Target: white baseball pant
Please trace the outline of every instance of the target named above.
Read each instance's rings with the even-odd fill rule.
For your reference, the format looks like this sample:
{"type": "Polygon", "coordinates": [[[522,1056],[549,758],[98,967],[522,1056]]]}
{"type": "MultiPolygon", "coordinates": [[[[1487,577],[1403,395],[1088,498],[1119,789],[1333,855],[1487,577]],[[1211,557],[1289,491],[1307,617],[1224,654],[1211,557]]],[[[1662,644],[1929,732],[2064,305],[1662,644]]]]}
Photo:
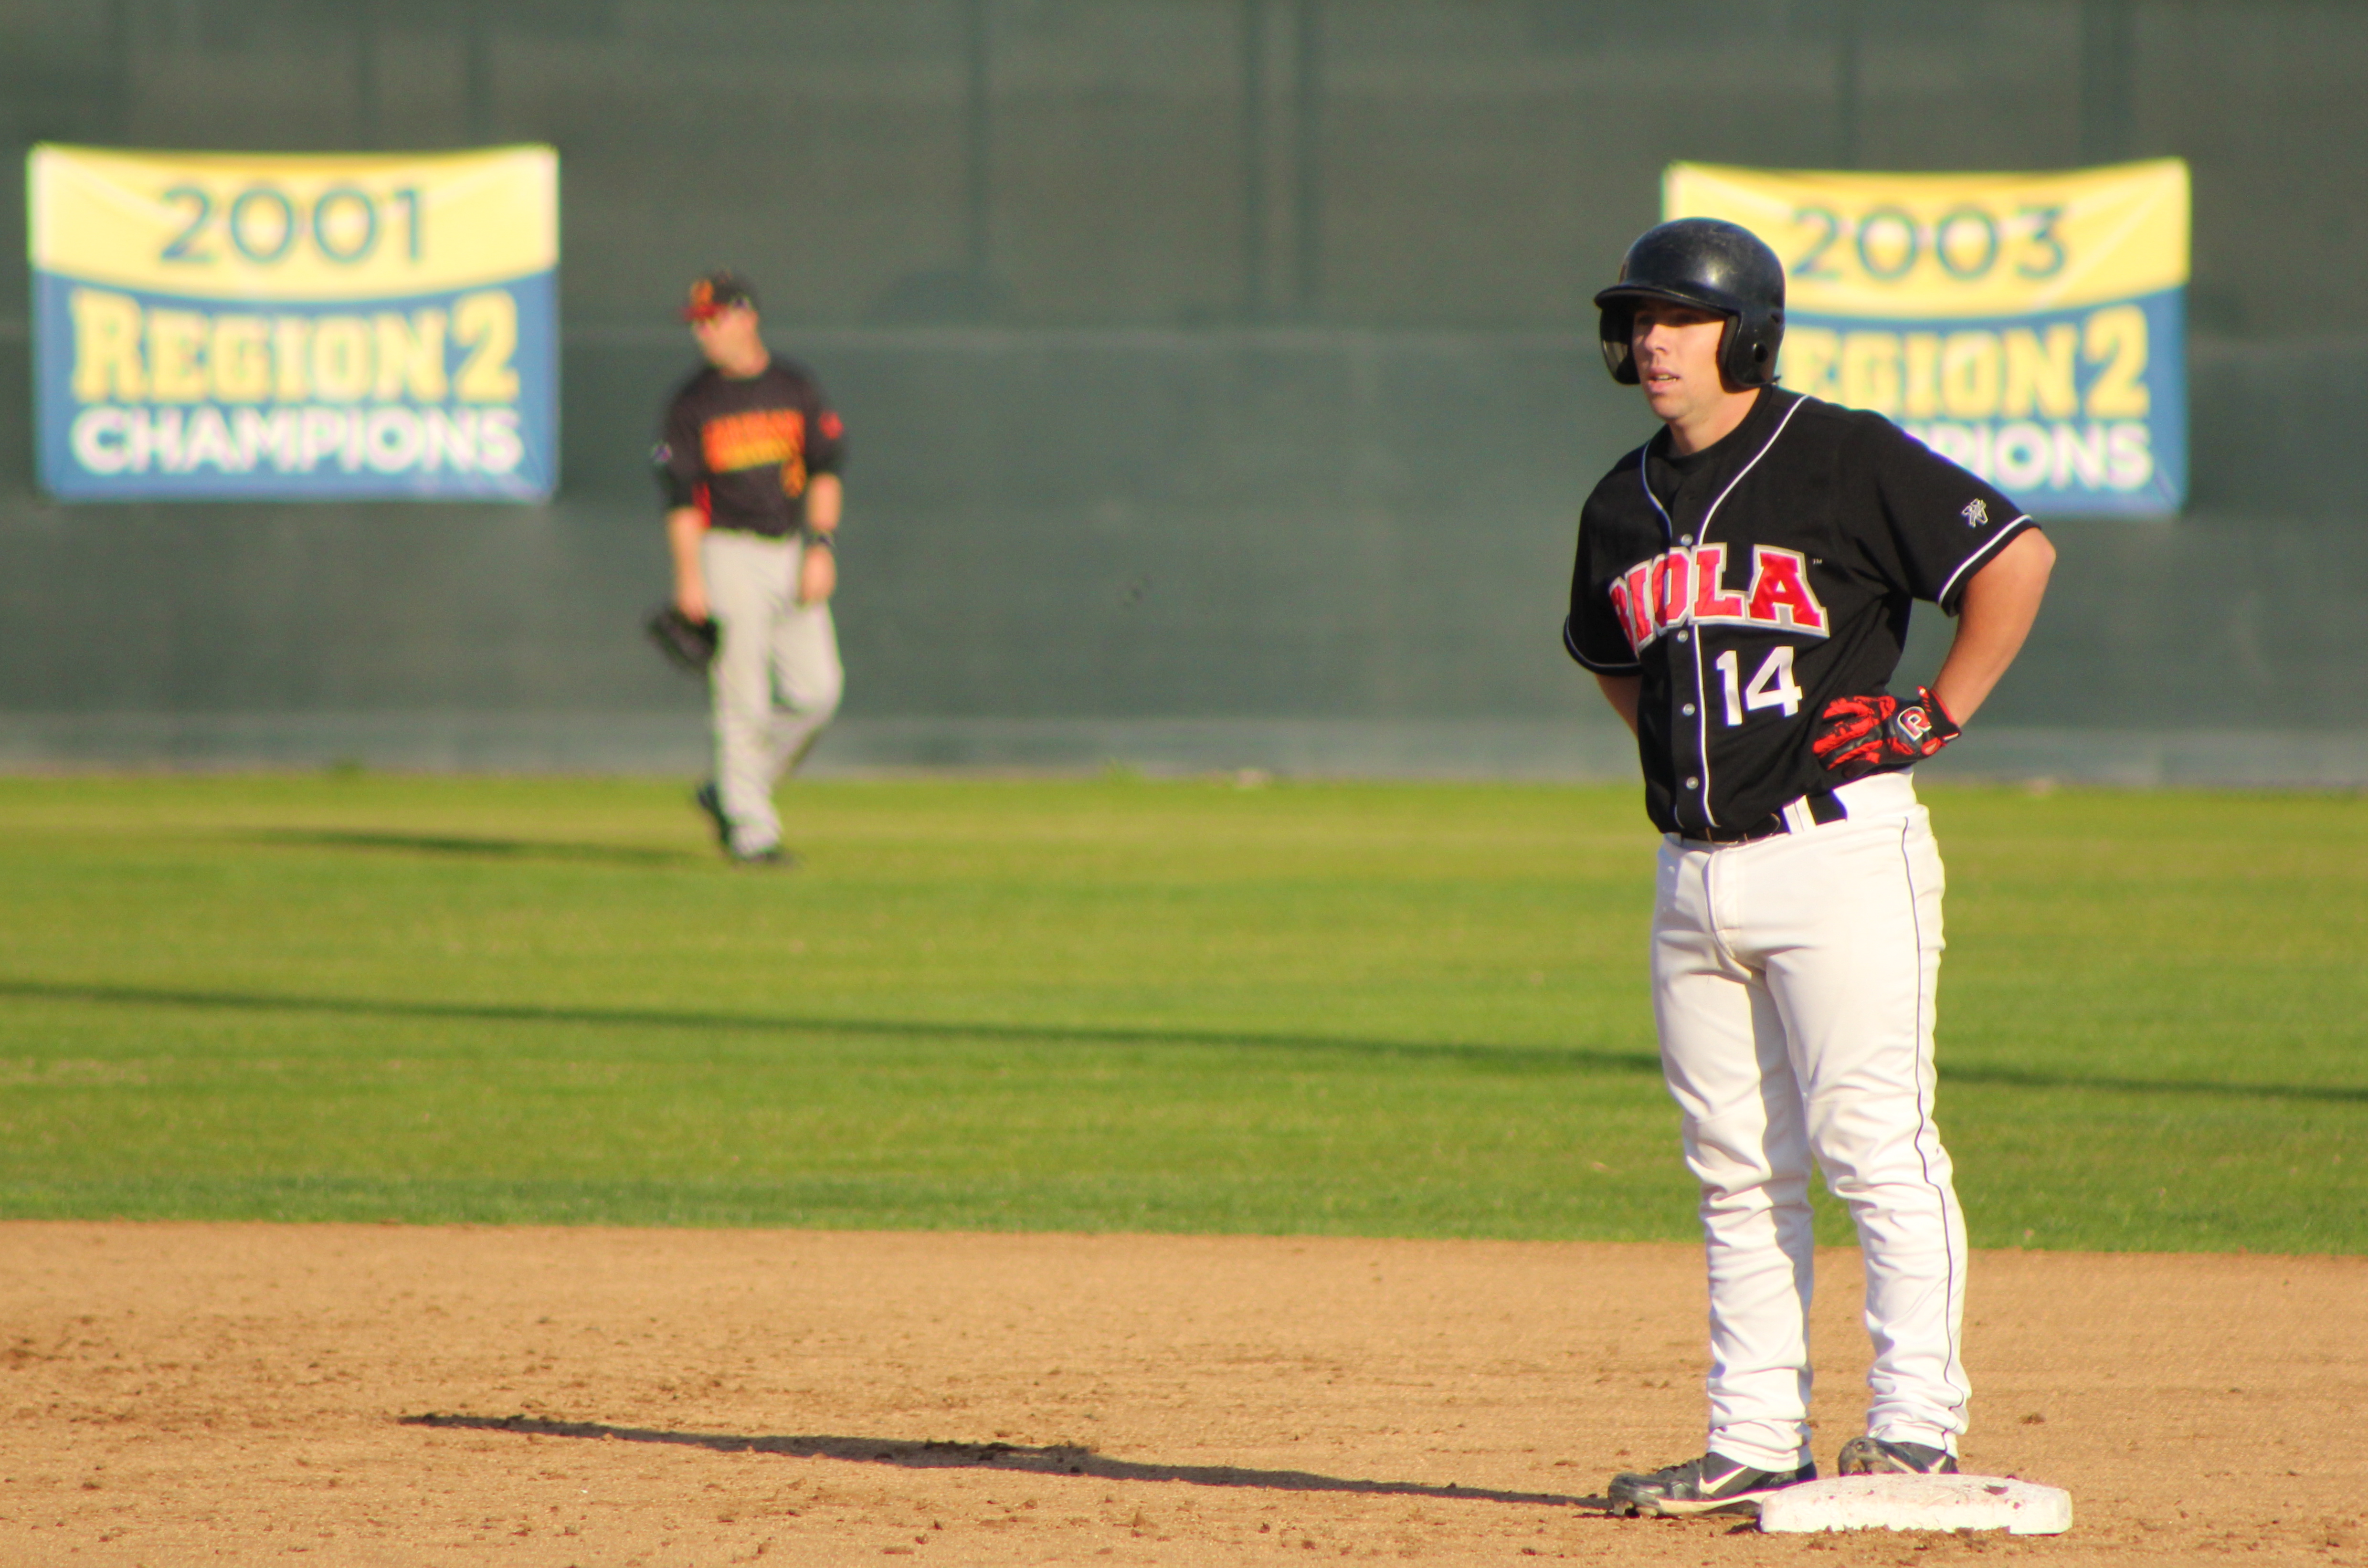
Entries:
{"type": "Polygon", "coordinates": [[[1959,1358],[1967,1244],[1948,1160],[1933,1124],[1935,991],[1941,951],[1942,866],[1928,819],[1906,774],[1884,774],[1839,789],[1848,819],[1816,826],[1796,804],[1794,833],[1720,847],[1669,836],[1660,852],[1652,953],[1656,1017],[1667,1084],[1681,1108],[1686,1161],[1701,1184],[1711,1304],[1710,1450],[1759,1470],[1787,1471],[1810,1462],[1808,1314],[1813,1290],[1813,1233],[1807,1186],[1812,1155],[1853,1218],[1864,1255],[1867,1328],[1874,1346],[1867,1429],[1874,1437],[1955,1450],[1971,1392],[1959,1358]]]}
{"type": "Polygon", "coordinates": [[[711,672],[716,782],[735,853],[746,857],[779,845],[782,832],[772,797],[777,782],[796,767],[837,709],[843,687],[843,675],[829,604],[798,605],[795,595],[803,547],[796,538],[773,539],[740,530],[712,529],[701,539],[701,566],[721,642],[711,672]]]}

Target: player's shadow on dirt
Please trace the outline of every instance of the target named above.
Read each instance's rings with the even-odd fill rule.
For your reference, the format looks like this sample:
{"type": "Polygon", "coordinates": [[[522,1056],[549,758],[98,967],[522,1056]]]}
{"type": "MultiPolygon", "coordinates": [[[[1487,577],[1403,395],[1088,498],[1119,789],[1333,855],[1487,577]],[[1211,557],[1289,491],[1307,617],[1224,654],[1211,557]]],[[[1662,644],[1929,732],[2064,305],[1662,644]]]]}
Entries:
{"type": "Polygon", "coordinates": [[[268,830],[244,835],[245,841],[271,846],[369,850],[453,858],[505,860],[555,859],[639,867],[680,865],[714,858],[670,847],[330,829],[310,830],[268,830]]]}
{"type": "Polygon", "coordinates": [[[755,1452],[922,1469],[980,1469],[1121,1481],[1177,1483],[1208,1486],[1402,1495],[1508,1503],[1606,1507],[1605,1498],[1337,1477],[1299,1471],[1273,1471],[1225,1466],[1166,1465],[1117,1460],[1085,1448],[818,1436],[749,1436],[634,1428],[516,1415],[501,1417],[433,1413],[400,1417],[402,1425],[695,1447],[728,1453],[755,1452]]]}

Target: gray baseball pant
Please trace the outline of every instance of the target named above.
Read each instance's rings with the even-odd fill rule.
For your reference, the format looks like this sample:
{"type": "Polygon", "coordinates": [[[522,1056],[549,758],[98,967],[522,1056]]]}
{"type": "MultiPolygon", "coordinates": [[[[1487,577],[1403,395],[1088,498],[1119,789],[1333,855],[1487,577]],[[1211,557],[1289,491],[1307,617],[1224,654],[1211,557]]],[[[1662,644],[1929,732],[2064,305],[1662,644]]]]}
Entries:
{"type": "Polygon", "coordinates": [[[780,844],[781,829],[772,797],[775,785],[799,765],[839,705],[844,676],[829,605],[799,606],[795,597],[803,547],[796,537],[777,540],[740,530],[711,529],[701,540],[701,559],[712,614],[719,628],[721,642],[711,670],[716,780],[735,855],[755,855],[780,844]]]}

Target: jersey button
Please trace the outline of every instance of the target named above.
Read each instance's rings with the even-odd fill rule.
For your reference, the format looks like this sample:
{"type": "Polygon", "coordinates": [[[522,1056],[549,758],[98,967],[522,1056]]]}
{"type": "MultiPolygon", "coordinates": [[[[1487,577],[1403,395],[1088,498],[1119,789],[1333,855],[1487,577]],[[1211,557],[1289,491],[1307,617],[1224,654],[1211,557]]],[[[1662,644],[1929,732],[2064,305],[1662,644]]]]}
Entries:
{"type": "Polygon", "coordinates": [[[1675,639],[1679,644],[1687,643],[1690,640],[1690,635],[1687,631],[1679,631],[1675,635],[1675,639]]]}
{"type": "Polygon", "coordinates": [[[1691,704],[1684,704],[1681,709],[1682,715],[1686,717],[1693,717],[1696,711],[1695,706],[1691,704]]]}
{"type": "Polygon", "coordinates": [[[1680,536],[1679,542],[1683,545],[1691,546],[1693,542],[1693,537],[1690,534],[1680,536]]]}
{"type": "Polygon", "coordinates": [[[1699,778],[1695,776],[1689,776],[1685,781],[1685,787],[1690,790],[1699,789],[1699,778]]]}

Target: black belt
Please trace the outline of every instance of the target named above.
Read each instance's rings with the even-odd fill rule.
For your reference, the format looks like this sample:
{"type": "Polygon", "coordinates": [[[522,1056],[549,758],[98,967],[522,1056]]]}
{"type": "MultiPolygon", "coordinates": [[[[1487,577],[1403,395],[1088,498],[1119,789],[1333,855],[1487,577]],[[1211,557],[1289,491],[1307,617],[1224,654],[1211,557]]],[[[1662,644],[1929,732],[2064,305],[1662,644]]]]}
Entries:
{"type": "MultiPolygon", "coordinates": [[[[1714,828],[1684,831],[1682,836],[1690,840],[1725,846],[1746,844],[1793,832],[1785,815],[1781,811],[1743,828],[1714,828]]],[[[1831,790],[1821,789],[1801,798],[1814,824],[1821,825],[1847,819],[1849,813],[1843,802],[1831,790]]]]}

